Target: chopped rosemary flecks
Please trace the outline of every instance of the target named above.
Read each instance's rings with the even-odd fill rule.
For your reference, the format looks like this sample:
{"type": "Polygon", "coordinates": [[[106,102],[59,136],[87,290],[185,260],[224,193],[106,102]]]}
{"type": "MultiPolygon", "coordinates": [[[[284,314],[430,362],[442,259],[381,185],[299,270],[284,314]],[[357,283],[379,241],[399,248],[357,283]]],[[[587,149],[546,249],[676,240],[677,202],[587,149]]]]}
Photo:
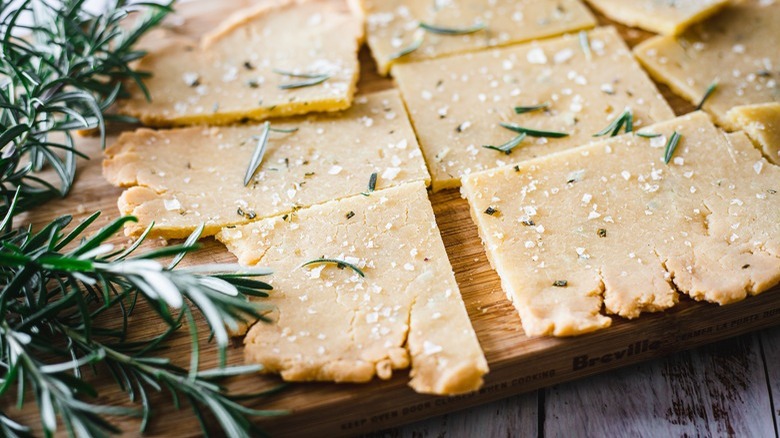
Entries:
{"type": "Polygon", "coordinates": [[[419,22],[419,27],[427,32],[442,35],[462,35],[471,34],[486,29],[487,27],[486,23],[478,22],[471,26],[463,27],[444,27],[423,22],[419,22]]]}
{"type": "Polygon", "coordinates": [[[520,172],[520,170],[521,170],[519,165],[514,165],[514,168],[515,172],[520,172]]]}
{"type": "Polygon", "coordinates": [[[355,215],[354,211],[350,211],[345,215],[346,217],[346,219],[350,219],[355,216],[355,215]]]}
{"type": "Polygon", "coordinates": [[[370,176],[368,186],[368,190],[365,192],[360,193],[365,196],[369,196],[371,192],[374,192],[376,187],[377,179],[378,175],[375,171],[370,176]]]}
{"type": "Polygon", "coordinates": [[[583,30],[579,32],[579,39],[580,45],[586,57],[586,59],[590,61],[592,58],[592,54],[589,41],[588,35],[586,31],[583,30]]]}
{"type": "Polygon", "coordinates": [[[552,285],[555,287],[567,287],[568,283],[568,281],[566,280],[555,280],[552,285]]]}
{"type": "Polygon", "coordinates": [[[605,128],[593,135],[595,137],[604,136],[608,134],[611,137],[617,136],[625,124],[625,132],[628,133],[632,132],[633,128],[633,115],[631,109],[626,109],[621,115],[617,117],[605,128]]]}
{"type": "Polygon", "coordinates": [[[520,222],[525,226],[535,226],[535,222],[533,220],[529,219],[524,219],[520,222]]]}
{"type": "Polygon", "coordinates": [[[523,106],[514,106],[514,110],[516,114],[522,114],[549,108],[550,104],[549,102],[545,102],[537,105],[523,106]]]}
{"type": "Polygon", "coordinates": [[[707,99],[709,99],[716,89],[718,85],[718,81],[714,81],[709,85],[704,94],[701,100],[698,105],[697,104],[696,110],[701,110],[703,106],[707,99]]]}
{"type": "Polygon", "coordinates": [[[750,264],[744,264],[742,267],[742,269],[748,269],[750,266],[750,264]]]}
{"type": "Polygon", "coordinates": [[[490,206],[483,212],[486,214],[491,216],[495,215],[500,212],[499,211],[498,209],[491,206],[490,206]]]}
{"type": "Polygon", "coordinates": [[[332,264],[336,265],[340,269],[349,268],[356,273],[362,277],[366,277],[364,273],[361,269],[354,265],[348,262],[342,260],[329,258],[319,258],[307,262],[301,265],[300,268],[306,267],[311,265],[322,264],[332,264]]]}
{"type": "MultiPolygon", "coordinates": [[[[247,86],[248,86],[251,88],[259,88],[260,84],[260,82],[256,79],[250,79],[246,81],[247,86]]],[[[259,103],[262,104],[262,101],[259,103]]]]}
{"type": "Polygon", "coordinates": [[[526,138],[527,134],[525,133],[521,133],[513,139],[499,146],[487,145],[482,146],[483,148],[495,150],[503,153],[507,155],[511,154],[512,150],[519,145],[526,138]]]}
{"type": "Polygon", "coordinates": [[[601,236],[602,238],[607,236],[607,230],[603,228],[599,228],[601,229],[598,229],[597,234],[600,238],[601,236]]]}
{"type": "Polygon", "coordinates": [[[251,158],[250,163],[244,178],[244,186],[248,185],[261,163],[267,146],[270,130],[270,122],[263,122],[261,134],[257,138],[258,141],[257,146],[251,158]]]}
{"type": "Polygon", "coordinates": [[[298,127],[288,128],[276,128],[270,127],[270,131],[274,132],[283,133],[293,133],[298,131],[299,129],[298,127]]]}
{"type": "Polygon", "coordinates": [[[420,48],[423,42],[424,38],[422,37],[417,37],[411,44],[397,52],[390,55],[388,60],[395,60],[403,57],[410,54],[420,48]]]}
{"type": "Polygon", "coordinates": [[[287,76],[299,78],[304,78],[311,79],[318,78],[326,74],[323,73],[297,73],[289,71],[278,69],[272,69],[273,72],[277,74],[287,76]]]}
{"type": "Polygon", "coordinates": [[[634,134],[640,137],[647,138],[656,138],[662,136],[662,134],[658,133],[646,133],[637,131],[636,133],[634,134]]]}
{"type": "Polygon", "coordinates": [[[667,143],[665,147],[664,156],[663,158],[666,165],[669,163],[678,145],[681,135],[676,131],[674,131],[667,143]]]}
{"type": "Polygon", "coordinates": [[[552,131],[546,131],[523,127],[512,123],[504,122],[500,122],[500,126],[512,131],[519,133],[524,133],[529,136],[538,137],[561,138],[569,135],[568,133],[552,131]]]}

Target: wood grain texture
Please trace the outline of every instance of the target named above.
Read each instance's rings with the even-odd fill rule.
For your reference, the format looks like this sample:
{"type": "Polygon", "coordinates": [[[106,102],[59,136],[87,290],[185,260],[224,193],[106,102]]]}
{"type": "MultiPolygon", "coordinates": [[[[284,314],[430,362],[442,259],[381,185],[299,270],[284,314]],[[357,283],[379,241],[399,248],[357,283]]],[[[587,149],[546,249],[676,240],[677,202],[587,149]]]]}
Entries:
{"type": "Polygon", "coordinates": [[[774,328],[760,333],[759,337],[766,366],[766,375],[770,397],[772,403],[770,416],[773,420],[775,425],[775,435],[780,437],[780,367],[777,366],[780,364],[780,328],[774,328]]]}
{"type": "MultiPolygon", "coordinates": [[[[293,384],[274,397],[250,403],[251,408],[289,408],[294,414],[261,422],[264,428],[276,436],[347,435],[375,431],[525,393],[531,394],[509,399],[485,407],[444,417],[392,433],[428,436],[474,436],[486,431],[511,435],[534,435],[548,430],[536,430],[538,420],[536,389],[618,368],[751,331],[780,324],[780,290],[774,290],[734,305],[720,307],[683,298],[679,306],[662,314],[647,315],[631,322],[617,318],[611,329],[572,339],[530,338],[523,334],[517,312],[505,297],[496,274],[490,267],[466,205],[456,189],[430,195],[437,221],[472,323],[492,369],[479,393],[449,398],[418,395],[407,387],[408,376],[401,371],[392,379],[363,385],[345,384],[293,384]],[[507,420],[493,424],[498,417],[507,420]]],[[[655,397],[637,404],[635,412],[649,411],[647,404],[657,400],[658,406],[692,406],[697,403],[718,405],[718,415],[732,415],[728,403],[770,410],[771,400],[753,391],[755,375],[763,373],[752,368],[758,350],[754,342],[738,341],[733,354],[722,359],[739,362],[725,367],[713,356],[693,356],[670,363],[691,361],[687,387],[697,391],[689,398],[684,398],[683,382],[674,387],[672,377],[664,377],[663,365],[637,372],[641,385],[655,397]],[[750,380],[733,390],[712,390],[701,382],[728,377],[729,370],[749,372],[750,380]],[[733,358],[741,352],[751,359],[743,364],[733,358]]],[[[122,190],[109,186],[101,176],[101,152],[96,138],[83,138],[79,145],[93,159],[82,162],[72,194],[22,218],[25,222],[40,224],[67,212],[79,220],[99,209],[105,213],[97,222],[101,226],[117,216],[116,200],[122,190]]],[[[628,371],[581,383],[584,387],[562,386],[545,394],[544,408],[563,418],[570,414],[560,400],[599,406],[583,394],[591,392],[602,399],[614,398],[613,408],[627,410],[625,385],[637,376],[628,371]],[[610,384],[622,374],[624,386],[610,384]]],[[[198,436],[199,428],[188,411],[175,412],[167,403],[161,403],[154,413],[149,436],[198,436]]],[[[215,15],[203,14],[197,5],[218,3],[205,1],[182,4],[185,19],[178,32],[197,32],[213,25],[215,15]]],[[[362,75],[359,87],[361,93],[392,87],[392,81],[377,75],[366,50],[361,52],[362,75]]],[[[183,263],[232,262],[236,259],[214,240],[206,239],[202,250],[183,263]]],[[[245,376],[231,381],[230,387],[247,393],[269,388],[279,382],[275,377],[245,376]]],[[[133,316],[132,327],[135,335],[148,337],[162,330],[161,324],[142,311],[133,316]]],[[[172,340],[167,355],[186,365],[190,347],[185,333],[172,340]]],[[[7,406],[10,400],[0,400],[0,408],[27,424],[37,421],[35,405],[30,402],[22,412],[7,406]]],[[[123,395],[110,385],[102,385],[100,399],[104,402],[122,403],[123,395]]],[[[769,430],[765,424],[742,425],[743,416],[734,431],[748,435],[769,430]]],[[[618,27],[631,46],[647,37],[646,33],[618,27]]],[[[691,106],[660,88],[678,113],[689,112],[691,106]]],[[[117,417],[113,422],[126,431],[138,430],[137,420],[117,417]]],[[[215,365],[215,350],[206,347],[202,352],[203,366],[215,365]]],[[[229,364],[242,363],[240,341],[229,353],[229,364]]],[[[569,434],[583,430],[581,424],[570,423],[574,428],[549,429],[549,433],[569,434]]],[[[780,349],[777,336],[770,339],[776,353],[780,349]]],[[[148,246],[166,244],[160,240],[150,242],[148,246]]],[[[706,420],[716,412],[704,410],[706,420]]],[[[714,435],[722,430],[719,425],[711,430],[714,435]]],[[[115,243],[127,243],[127,239],[118,237],[115,243]]],[[[552,420],[544,422],[545,428],[554,426],[552,420]]],[[[780,393],[775,374],[775,395],[780,393]]]]}
{"type": "Polygon", "coordinates": [[[747,335],[717,344],[577,382],[554,386],[549,389],[545,405],[544,432],[545,436],[563,436],[567,431],[580,429],[585,435],[632,436],[773,436],[775,432],[773,424],[765,371],[757,336],[747,335]]]}

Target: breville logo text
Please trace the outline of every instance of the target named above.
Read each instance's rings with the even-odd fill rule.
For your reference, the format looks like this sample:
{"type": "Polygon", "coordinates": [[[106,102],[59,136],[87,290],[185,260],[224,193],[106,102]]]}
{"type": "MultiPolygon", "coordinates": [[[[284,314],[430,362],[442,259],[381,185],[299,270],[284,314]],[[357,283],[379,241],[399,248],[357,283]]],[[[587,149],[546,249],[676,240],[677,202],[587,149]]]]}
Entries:
{"type": "Polygon", "coordinates": [[[577,356],[573,358],[573,370],[576,371],[595,366],[621,360],[639,354],[659,349],[661,345],[661,341],[642,340],[632,344],[626,348],[599,356],[593,357],[586,355],[577,356]]]}

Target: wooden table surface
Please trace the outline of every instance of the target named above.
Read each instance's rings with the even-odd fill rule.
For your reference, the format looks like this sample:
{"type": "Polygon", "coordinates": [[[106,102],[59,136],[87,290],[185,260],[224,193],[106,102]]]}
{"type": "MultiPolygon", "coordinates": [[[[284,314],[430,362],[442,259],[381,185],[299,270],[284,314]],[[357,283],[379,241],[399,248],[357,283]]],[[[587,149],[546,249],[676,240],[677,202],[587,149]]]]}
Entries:
{"type": "Polygon", "coordinates": [[[521,437],[534,436],[693,436],[777,437],[780,426],[780,358],[780,327],[750,334],[593,377],[555,386],[374,434],[378,437],[460,437],[493,436],[521,437]]]}

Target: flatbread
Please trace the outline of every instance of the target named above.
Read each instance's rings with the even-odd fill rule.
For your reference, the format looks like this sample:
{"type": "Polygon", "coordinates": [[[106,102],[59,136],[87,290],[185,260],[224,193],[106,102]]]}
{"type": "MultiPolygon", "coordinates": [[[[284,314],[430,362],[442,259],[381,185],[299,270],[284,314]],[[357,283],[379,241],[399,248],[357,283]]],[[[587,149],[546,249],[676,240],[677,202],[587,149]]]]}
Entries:
{"type": "Polygon", "coordinates": [[[757,0],[740,0],[732,3],[720,13],[708,20],[691,28],[677,37],[658,37],[647,40],[634,49],[635,55],[652,76],[695,105],[699,105],[712,83],[718,84],[704,103],[703,109],[712,114],[718,124],[729,130],[739,129],[725,114],[735,106],[772,102],[780,102],[780,90],[778,86],[780,59],[780,32],[776,29],[780,19],[780,2],[757,0]]]}
{"type": "Polygon", "coordinates": [[[647,128],[641,132],[663,134],[653,140],[630,134],[545,157],[464,177],[462,192],[467,199],[491,263],[501,278],[502,286],[520,314],[526,335],[575,336],[610,326],[612,319],[601,311],[632,319],[644,312],[660,311],[676,305],[678,290],[696,299],[726,305],[760,293],[780,283],[780,168],[764,160],[742,132],[724,136],[701,111],[647,128]],[[668,164],[663,163],[666,142],[675,131],[683,135],[668,164]]]}
{"type": "Polygon", "coordinates": [[[170,238],[186,237],[203,222],[205,237],[226,226],[246,223],[265,217],[292,212],[299,208],[367,191],[372,172],[377,173],[376,188],[380,189],[411,181],[429,181],[426,167],[398,92],[389,90],[356,98],[354,106],[343,113],[314,115],[275,121],[270,126],[275,129],[298,129],[291,133],[271,132],[263,159],[251,182],[245,187],[244,179],[251,157],[257,147],[261,124],[214,128],[196,127],[157,131],[146,129],[122,134],[116,143],[105,151],[103,175],[111,184],[127,188],[118,200],[120,213],[137,216],[139,222],[130,224],[124,231],[135,237],[154,221],[152,234],[170,238]]]}
{"type": "Polygon", "coordinates": [[[768,103],[733,107],[727,114],[728,119],[735,125],[741,127],[761,150],[767,159],[774,164],[780,164],[780,103],[768,103]]]}
{"type": "Polygon", "coordinates": [[[621,0],[587,0],[592,6],[608,17],[627,26],[638,27],[653,32],[666,35],[678,35],[692,25],[706,19],[719,11],[728,4],[730,0],[633,0],[629,1],[621,0]]]}
{"type": "Polygon", "coordinates": [[[246,265],[260,264],[272,268],[274,293],[266,300],[278,308],[274,324],[255,324],[244,338],[246,362],[262,364],[265,372],[278,373],[287,381],[307,381],[366,382],[375,377],[388,380],[395,370],[411,367],[411,385],[417,392],[446,395],[472,391],[479,388],[488,367],[470,322],[442,242],[424,184],[416,182],[372,193],[368,196],[356,196],[300,210],[292,221],[277,217],[221,231],[216,237],[246,265]],[[353,264],[364,277],[348,267],[335,264],[301,265],[323,256],[353,264]]]}
{"type": "Polygon", "coordinates": [[[153,72],[152,76],[144,81],[152,100],[148,101],[139,88],[132,88],[132,98],[119,102],[119,112],[139,118],[144,124],[154,126],[176,126],[198,124],[225,124],[246,120],[260,120],[272,117],[294,115],[317,111],[337,111],[350,107],[360,69],[357,55],[363,36],[362,16],[350,9],[346,0],[285,0],[266,3],[252,9],[238,13],[225,21],[215,30],[198,41],[182,36],[169,38],[141,60],[138,69],[153,72]],[[280,90],[279,86],[309,82],[316,82],[317,78],[297,77],[276,73],[274,69],[292,73],[310,75],[327,75],[327,79],[314,85],[280,90]]]}
{"type": "Polygon", "coordinates": [[[674,113],[631,55],[625,44],[612,27],[597,29],[586,34],[591,58],[585,53],[580,36],[571,35],[534,43],[416,63],[397,65],[393,71],[407,107],[431,173],[434,190],[458,186],[463,175],[561,151],[594,140],[593,135],[607,126],[628,107],[632,110],[635,128],[674,117],[674,113]],[[502,145],[518,135],[500,126],[498,122],[510,122],[530,128],[568,133],[568,138],[537,138],[529,136],[509,154],[483,148],[482,145],[502,145]],[[515,114],[513,107],[542,104],[550,103],[548,110],[515,114]]]}
{"type": "Polygon", "coordinates": [[[427,1],[405,0],[363,0],[367,22],[367,41],[381,75],[387,74],[393,64],[441,57],[448,55],[544,38],[593,27],[596,23],[595,18],[579,0],[435,0],[427,1]],[[464,28],[481,23],[486,25],[485,30],[464,35],[445,35],[422,31],[417,27],[418,21],[447,28],[464,28]],[[422,36],[423,42],[419,49],[403,57],[392,59],[394,55],[411,45],[422,36]]]}

